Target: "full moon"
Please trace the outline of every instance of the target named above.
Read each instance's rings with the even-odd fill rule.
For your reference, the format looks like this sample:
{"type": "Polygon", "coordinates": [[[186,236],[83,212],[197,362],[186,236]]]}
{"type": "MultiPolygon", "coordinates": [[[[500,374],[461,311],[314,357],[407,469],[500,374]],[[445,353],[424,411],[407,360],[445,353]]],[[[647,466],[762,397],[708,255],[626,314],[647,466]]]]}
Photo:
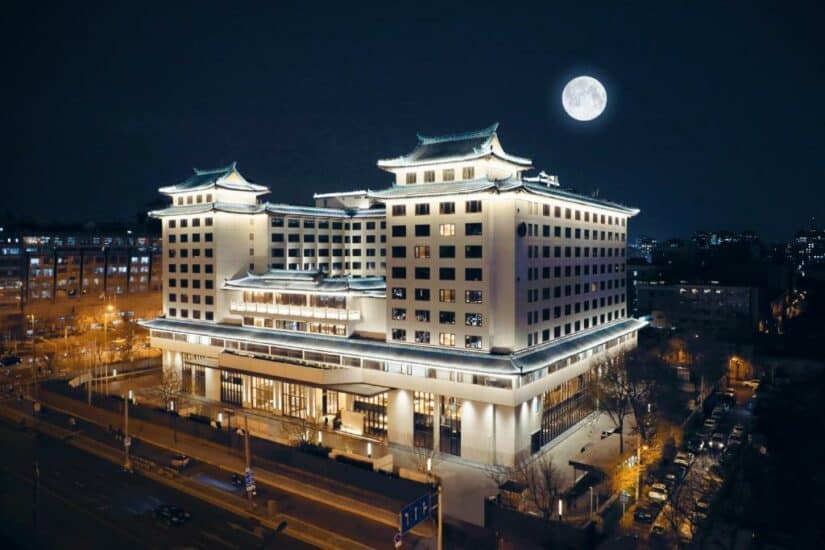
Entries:
{"type": "Polygon", "coordinates": [[[573,119],[584,122],[593,120],[602,114],[607,104],[607,92],[603,85],[595,78],[588,76],[579,76],[567,83],[562,92],[562,103],[565,110],[573,119]]]}

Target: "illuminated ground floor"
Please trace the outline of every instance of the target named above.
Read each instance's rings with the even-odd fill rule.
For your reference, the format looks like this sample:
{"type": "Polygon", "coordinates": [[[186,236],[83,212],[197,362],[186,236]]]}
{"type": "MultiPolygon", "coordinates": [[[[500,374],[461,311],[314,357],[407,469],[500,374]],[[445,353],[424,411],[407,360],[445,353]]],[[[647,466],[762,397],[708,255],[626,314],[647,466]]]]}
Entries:
{"type": "Polygon", "coordinates": [[[636,325],[627,325],[592,342],[578,342],[572,354],[552,356],[553,361],[541,368],[531,368],[525,375],[495,366],[473,374],[455,353],[446,355],[455,365],[429,361],[423,364],[420,356],[405,357],[396,346],[391,357],[380,357],[381,348],[366,350],[355,345],[341,346],[339,354],[329,347],[330,337],[320,343],[322,350],[290,347],[302,343],[277,335],[264,337],[241,326],[199,333],[194,323],[152,321],[149,326],[152,331],[152,344],[163,350],[164,368],[180,371],[183,391],[233,409],[243,408],[307,421],[323,429],[403,446],[429,449],[481,463],[511,465],[519,454],[536,453],[593,411],[587,391],[600,357],[636,346],[636,325]]]}

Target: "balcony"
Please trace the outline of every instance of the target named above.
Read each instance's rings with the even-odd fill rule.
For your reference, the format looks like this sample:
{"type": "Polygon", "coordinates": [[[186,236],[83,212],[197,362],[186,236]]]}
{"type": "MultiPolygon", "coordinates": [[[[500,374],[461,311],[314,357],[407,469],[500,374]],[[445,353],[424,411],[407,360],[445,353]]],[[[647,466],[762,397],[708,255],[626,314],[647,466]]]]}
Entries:
{"type": "Polygon", "coordinates": [[[332,320],[343,321],[361,321],[361,315],[359,310],[352,310],[329,308],[321,308],[298,306],[231,301],[230,306],[230,311],[238,313],[257,313],[301,318],[306,319],[332,320]]]}

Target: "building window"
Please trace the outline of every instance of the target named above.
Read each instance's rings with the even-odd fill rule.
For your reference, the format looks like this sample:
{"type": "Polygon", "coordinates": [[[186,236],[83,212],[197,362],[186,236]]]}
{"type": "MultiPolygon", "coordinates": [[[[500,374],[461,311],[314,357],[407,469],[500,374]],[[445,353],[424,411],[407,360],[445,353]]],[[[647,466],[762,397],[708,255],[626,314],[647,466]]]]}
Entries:
{"type": "Polygon", "coordinates": [[[455,346],[455,334],[451,333],[439,333],[439,344],[443,346],[455,346]]]}
{"type": "Polygon", "coordinates": [[[439,323],[444,324],[455,325],[455,312],[447,311],[439,311],[439,323]]]}
{"type": "Polygon", "coordinates": [[[430,344],[430,333],[427,331],[415,331],[415,342],[417,343],[430,344]]]}
{"type": "Polygon", "coordinates": [[[465,223],[465,236],[482,236],[482,223],[465,223]]]}
{"type": "Polygon", "coordinates": [[[475,335],[465,335],[465,348],[472,349],[482,349],[482,337],[475,335]]]}
{"type": "Polygon", "coordinates": [[[454,214],[455,212],[455,202],[441,202],[439,206],[439,211],[441,215],[454,214]]]}
{"type": "Polygon", "coordinates": [[[430,259],[430,247],[427,245],[419,245],[414,247],[414,257],[420,259],[430,259]]]}
{"type": "Polygon", "coordinates": [[[483,326],[483,317],[481,313],[465,313],[465,326],[479,327],[483,326]]]}
{"type": "Polygon", "coordinates": [[[472,304],[479,304],[483,303],[482,295],[482,291],[478,290],[465,290],[465,303],[472,304]]]}
{"type": "Polygon", "coordinates": [[[462,177],[464,180],[468,180],[473,179],[475,175],[474,172],[474,167],[464,167],[462,170],[462,177]]]}
{"type": "Polygon", "coordinates": [[[424,172],[424,182],[427,183],[431,183],[435,181],[435,171],[433,170],[428,170],[424,172]]]}
{"type": "Polygon", "coordinates": [[[392,266],[391,274],[393,279],[405,279],[406,277],[406,269],[407,268],[403,267],[394,266],[393,268],[392,266]]]}
{"type": "Polygon", "coordinates": [[[414,292],[416,301],[430,301],[430,289],[422,288],[416,288],[414,292]]]}
{"type": "Polygon", "coordinates": [[[482,281],[482,268],[465,268],[465,281],[482,281]]]}
{"type": "Polygon", "coordinates": [[[430,267],[415,267],[415,279],[420,280],[430,280],[430,267]]]}
{"type": "Polygon", "coordinates": [[[442,173],[443,182],[444,181],[454,181],[455,179],[455,170],[453,169],[444,169],[442,173]]]}
{"type": "Polygon", "coordinates": [[[478,213],[482,211],[482,200],[471,200],[465,202],[465,213],[478,213]]]}
{"type": "Polygon", "coordinates": [[[406,173],[406,183],[409,184],[415,184],[416,182],[416,172],[406,173]]]}
{"type": "Polygon", "coordinates": [[[465,245],[465,258],[478,259],[483,257],[482,250],[482,245],[465,245]]]}
{"type": "Polygon", "coordinates": [[[393,225],[391,229],[393,238],[394,237],[405,237],[406,235],[406,226],[404,225],[393,225]]]}
{"type": "Polygon", "coordinates": [[[455,280],[455,268],[451,268],[441,267],[439,270],[439,280],[455,280]]]}
{"type": "Polygon", "coordinates": [[[430,322],[430,311],[428,310],[415,310],[415,316],[417,321],[419,322],[423,322],[427,323],[430,322]]]}
{"type": "Polygon", "coordinates": [[[430,237],[430,226],[427,224],[419,224],[415,226],[415,237],[430,237]]]}
{"type": "Polygon", "coordinates": [[[420,215],[430,215],[430,205],[427,203],[416,203],[415,206],[415,215],[419,216],[420,215]]]}
{"type": "Polygon", "coordinates": [[[395,216],[405,216],[406,214],[406,206],[404,205],[393,205],[392,208],[392,215],[395,216]]]}
{"type": "Polygon", "coordinates": [[[391,251],[392,253],[392,257],[395,258],[406,258],[406,247],[404,246],[393,246],[391,251]]]}
{"type": "Polygon", "coordinates": [[[406,320],[406,309],[404,308],[393,308],[392,311],[392,319],[398,321],[402,321],[406,320]]]}
{"type": "Polygon", "coordinates": [[[406,340],[406,331],[407,330],[403,329],[394,328],[391,332],[391,336],[392,340],[398,341],[402,341],[406,340]]]}
{"type": "Polygon", "coordinates": [[[451,245],[439,245],[439,258],[455,258],[455,246],[451,245]]]}
{"type": "Polygon", "coordinates": [[[440,224],[439,228],[439,232],[440,236],[455,236],[455,224],[450,223],[448,224],[440,224]]]}
{"type": "Polygon", "coordinates": [[[392,298],[402,300],[406,299],[406,288],[402,287],[395,287],[393,288],[392,289],[392,298]]]}
{"type": "Polygon", "coordinates": [[[439,301],[443,303],[455,303],[455,289],[439,289],[439,301]]]}

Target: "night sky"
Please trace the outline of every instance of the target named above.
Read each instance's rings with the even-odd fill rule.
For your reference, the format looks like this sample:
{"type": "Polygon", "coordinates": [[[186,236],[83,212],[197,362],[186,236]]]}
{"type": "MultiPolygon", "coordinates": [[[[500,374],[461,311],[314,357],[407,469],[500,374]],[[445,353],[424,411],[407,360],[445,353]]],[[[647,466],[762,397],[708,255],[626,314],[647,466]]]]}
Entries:
{"type": "Polygon", "coordinates": [[[782,2],[698,3],[654,2],[619,8],[618,3],[544,2],[523,5],[502,1],[486,8],[481,2],[447,8],[416,2],[370,8],[362,3],[303,2],[303,8],[273,1],[255,8],[175,2],[129,8],[88,8],[82,3],[59,7],[37,2],[5,10],[0,24],[3,67],[0,219],[26,216],[45,221],[132,220],[158,197],[157,188],[186,179],[193,167],[217,167],[235,160],[246,178],[271,187],[270,201],[310,204],[312,193],[386,187],[392,176],[375,168],[376,159],[403,155],[415,146],[415,133],[436,134],[479,128],[500,121],[499,136],[507,152],[532,158],[537,168],[559,175],[562,185],[638,207],[643,211],[631,225],[631,235],[686,236],[698,229],[755,230],[768,239],[785,239],[815,216],[825,225],[825,40],[822,26],[825,3],[782,2]],[[559,98],[565,81],[579,74],[592,74],[608,87],[607,113],[592,123],[578,123],[564,115],[559,98]]]}

